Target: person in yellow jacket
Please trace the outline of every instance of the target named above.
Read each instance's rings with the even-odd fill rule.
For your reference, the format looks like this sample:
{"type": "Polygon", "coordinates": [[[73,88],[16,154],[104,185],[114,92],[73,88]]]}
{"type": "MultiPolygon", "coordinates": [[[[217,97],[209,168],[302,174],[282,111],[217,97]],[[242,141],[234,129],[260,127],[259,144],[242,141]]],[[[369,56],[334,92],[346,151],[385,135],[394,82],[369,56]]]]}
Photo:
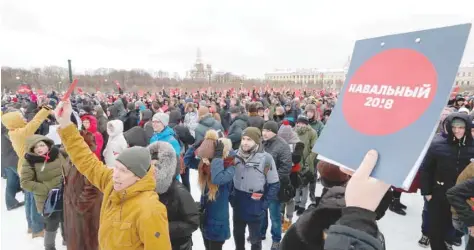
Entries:
{"type": "Polygon", "coordinates": [[[19,161],[17,167],[17,172],[21,174],[21,168],[23,164],[25,152],[26,140],[29,136],[33,135],[48,116],[52,111],[52,106],[46,105],[37,113],[31,121],[27,123],[21,112],[18,111],[6,113],[1,117],[3,125],[9,130],[8,135],[11,141],[13,148],[19,157],[19,161]]]}
{"type": "MultiPolygon", "coordinates": [[[[8,134],[13,148],[19,158],[16,173],[21,174],[22,167],[25,160],[26,146],[26,139],[34,134],[52,111],[51,106],[47,105],[42,108],[34,117],[31,121],[27,123],[21,112],[17,111],[4,114],[1,117],[3,125],[8,129],[8,134]]],[[[40,237],[44,237],[44,227],[42,217],[38,212],[36,207],[36,203],[32,192],[25,192],[25,206],[28,228],[28,233],[32,234],[32,238],[40,237]]]]}
{"type": "Polygon", "coordinates": [[[82,174],[96,187],[104,194],[102,203],[98,237],[99,241],[99,249],[114,250],[157,250],[167,250],[171,248],[166,207],[161,203],[155,190],[156,184],[153,175],[153,168],[150,168],[151,160],[149,150],[143,147],[134,147],[125,149],[116,159],[114,168],[107,168],[94,154],[81,136],[77,128],[70,120],[72,110],[71,103],[67,102],[60,102],[55,112],[56,118],[60,125],[58,131],[65,149],[76,168],[82,174]]]}

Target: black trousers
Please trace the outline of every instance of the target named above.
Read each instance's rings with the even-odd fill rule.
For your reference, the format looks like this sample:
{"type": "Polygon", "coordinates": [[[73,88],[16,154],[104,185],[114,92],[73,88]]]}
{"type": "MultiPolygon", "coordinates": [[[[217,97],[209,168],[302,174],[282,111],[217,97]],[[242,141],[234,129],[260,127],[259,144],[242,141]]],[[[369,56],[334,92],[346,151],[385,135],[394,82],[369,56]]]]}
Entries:
{"type": "Polygon", "coordinates": [[[222,250],[223,245],[225,242],[226,241],[221,242],[206,240],[208,239],[203,238],[205,247],[206,250],[222,250]]]}
{"type": "Polygon", "coordinates": [[[49,217],[45,217],[44,219],[45,223],[45,231],[50,232],[56,232],[58,229],[59,227],[61,230],[61,234],[63,239],[66,240],[64,232],[64,220],[63,211],[59,211],[57,212],[53,212],[49,217]]]}

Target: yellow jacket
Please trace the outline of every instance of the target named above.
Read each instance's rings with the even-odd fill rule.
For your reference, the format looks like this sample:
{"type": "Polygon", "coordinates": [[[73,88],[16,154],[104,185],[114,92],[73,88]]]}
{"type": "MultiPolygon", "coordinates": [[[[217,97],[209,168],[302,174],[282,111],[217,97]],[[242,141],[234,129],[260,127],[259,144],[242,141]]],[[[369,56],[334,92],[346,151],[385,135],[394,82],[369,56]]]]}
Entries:
{"type": "Polygon", "coordinates": [[[165,206],[161,203],[155,190],[156,185],[151,168],[147,175],[136,183],[125,190],[119,192],[114,190],[112,178],[113,169],[109,169],[100,161],[97,158],[82,138],[73,123],[65,128],[58,130],[60,136],[63,144],[72,162],[80,172],[96,187],[104,194],[101,208],[99,234],[99,248],[103,250],[137,250],[141,249],[150,250],[167,250],[171,248],[168,225],[167,211],[165,206]]]}
{"type": "Polygon", "coordinates": [[[12,112],[2,115],[1,119],[5,127],[9,130],[8,134],[12,144],[13,148],[18,155],[19,161],[17,167],[17,171],[21,176],[21,170],[24,160],[25,151],[26,143],[26,138],[34,134],[38,129],[43,122],[48,116],[50,111],[44,108],[38,112],[30,122],[26,123],[23,116],[20,112],[12,112]]]}

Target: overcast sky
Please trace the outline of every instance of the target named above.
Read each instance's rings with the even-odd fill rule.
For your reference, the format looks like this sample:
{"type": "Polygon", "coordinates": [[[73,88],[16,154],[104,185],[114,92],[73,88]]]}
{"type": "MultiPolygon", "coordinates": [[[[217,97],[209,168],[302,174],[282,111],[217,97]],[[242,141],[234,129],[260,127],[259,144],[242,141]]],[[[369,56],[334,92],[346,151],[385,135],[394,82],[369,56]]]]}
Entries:
{"type": "MultiPolygon", "coordinates": [[[[197,47],[201,48],[204,63],[211,63],[216,71],[229,71],[250,76],[260,76],[276,68],[342,68],[351,54],[355,40],[377,36],[469,22],[474,23],[474,1],[393,0],[389,1],[371,0],[339,0],[277,1],[250,0],[228,1],[220,0],[150,1],[84,0],[80,1],[20,0],[3,0],[0,8],[1,24],[1,48],[0,63],[4,66],[28,67],[51,65],[67,66],[67,59],[72,59],[75,72],[98,67],[159,69],[182,74],[194,64],[197,47]]],[[[464,55],[463,63],[474,62],[474,30],[472,30],[464,55]]]]}

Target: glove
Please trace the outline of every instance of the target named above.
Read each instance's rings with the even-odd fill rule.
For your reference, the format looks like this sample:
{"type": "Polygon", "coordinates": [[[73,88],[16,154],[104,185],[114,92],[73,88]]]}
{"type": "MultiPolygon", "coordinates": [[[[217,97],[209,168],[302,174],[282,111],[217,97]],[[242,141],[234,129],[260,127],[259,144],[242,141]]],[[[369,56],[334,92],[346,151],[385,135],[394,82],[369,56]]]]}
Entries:
{"type": "Polygon", "coordinates": [[[215,145],[215,149],[214,158],[222,158],[223,156],[224,145],[221,141],[217,140],[215,145]]]}

